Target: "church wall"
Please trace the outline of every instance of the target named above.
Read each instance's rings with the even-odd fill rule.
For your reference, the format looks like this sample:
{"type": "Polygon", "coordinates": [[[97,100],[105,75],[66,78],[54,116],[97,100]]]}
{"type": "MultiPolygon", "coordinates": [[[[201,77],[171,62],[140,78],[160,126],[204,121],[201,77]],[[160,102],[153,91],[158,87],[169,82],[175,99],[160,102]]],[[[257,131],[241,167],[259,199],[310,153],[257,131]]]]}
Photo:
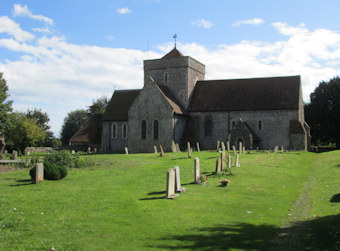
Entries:
{"type": "Polygon", "coordinates": [[[153,152],[155,144],[159,151],[159,145],[162,145],[164,151],[171,151],[171,141],[173,138],[174,121],[173,110],[169,104],[162,95],[154,83],[150,81],[147,81],[139,95],[134,102],[129,111],[129,124],[128,128],[129,133],[128,146],[130,152],[153,152]],[[155,118],[159,121],[158,139],[153,139],[153,127],[155,118]],[[146,122],[146,139],[142,139],[142,128],[141,124],[144,119],[146,122]]]}
{"type": "MultiPolygon", "coordinates": [[[[199,116],[200,121],[199,142],[206,149],[215,149],[217,140],[227,141],[229,126],[231,129],[232,121],[236,122],[241,118],[245,123],[246,121],[254,132],[261,140],[259,147],[263,149],[271,149],[278,145],[283,145],[286,149],[290,148],[289,129],[289,121],[292,119],[298,119],[299,115],[299,110],[283,110],[281,111],[243,111],[221,112],[199,112],[191,113],[192,116],[199,116]],[[212,116],[213,122],[213,132],[211,137],[204,137],[204,117],[209,114],[212,116]],[[258,121],[262,120],[262,130],[258,130],[258,121]]],[[[231,142],[231,146],[237,143],[235,142],[231,142]]]]}
{"type": "MultiPolygon", "coordinates": [[[[103,124],[102,141],[101,150],[106,153],[113,152],[124,152],[124,148],[128,146],[128,142],[127,138],[123,138],[123,124],[128,122],[122,121],[104,121],[103,124]],[[116,137],[112,137],[112,124],[115,123],[116,125],[116,137]]],[[[129,137],[129,133],[127,130],[127,137],[129,137]]]]}

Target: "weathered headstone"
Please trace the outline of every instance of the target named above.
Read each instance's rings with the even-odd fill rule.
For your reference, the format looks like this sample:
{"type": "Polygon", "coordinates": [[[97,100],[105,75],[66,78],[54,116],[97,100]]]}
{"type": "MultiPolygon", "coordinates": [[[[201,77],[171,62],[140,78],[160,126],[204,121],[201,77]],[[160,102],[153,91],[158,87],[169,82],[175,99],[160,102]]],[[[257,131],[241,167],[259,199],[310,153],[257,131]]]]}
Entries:
{"type": "Polygon", "coordinates": [[[231,142],[227,141],[227,150],[229,153],[230,149],[230,143],[231,142]]]}
{"type": "Polygon", "coordinates": [[[243,150],[242,146],[242,142],[240,140],[239,145],[239,154],[242,154],[242,148],[243,150]]]}
{"type": "Polygon", "coordinates": [[[233,144],[233,154],[236,155],[236,148],[233,144]]]}
{"type": "Polygon", "coordinates": [[[243,147],[243,154],[247,153],[246,152],[246,150],[244,146],[243,147]]]}
{"type": "Polygon", "coordinates": [[[96,155],[97,151],[97,148],[94,148],[94,152],[96,155]]]}
{"type": "Polygon", "coordinates": [[[239,154],[236,155],[235,167],[240,167],[239,158],[239,154]]]}
{"type": "Polygon", "coordinates": [[[226,148],[225,150],[225,145],[223,141],[221,141],[221,145],[222,151],[224,151],[225,153],[226,148]]]}
{"type": "Polygon", "coordinates": [[[221,170],[225,170],[226,156],[226,155],[225,151],[221,151],[221,170]]]}
{"type": "Polygon", "coordinates": [[[158,153],[157,146],[154,146],[154,153],[158,153]]]}
{"type": "Polygon", "coordinates": [[[35,183],[39,183],[39,182],[44,180],[44,168],[43,163],[37,163],[36,166],[36,172],[35,183]]]}
{"type": "Polygon", "coordinates": [[[231,169],[232,165],[232,159],[231,155],[228,155],[228,169],[232,170],[231,169]]]}
{"type": "Polygon", "coordinates": [[[258,146],[257,148],[256,146],[256,152],[260,151],[259,150],[258,146]]]}
{"type": "Polygon", "coordinates": [[[176,145],[173,139],[171,145],[172,152],[177,152],[176,145]]]}
{"type": "Polygon", "coordinates": [[[160,156],[163,157],[164,157],[164,152],[161,144],[160,147],[160,153],[161,151],[160,156]]]}
{"type": "Polygon", "coordinates": [[[177,197],[178,195],[175,194],[175,172],[173,168],[170,168],[167,173],[167,179],[166,194],[166,198],[171,199],[173,199],[177,197]]]}
{"type": "Polygon", "coordinates": [[[220,140],[218,140],[217,143],[217,153],[219,151],[220,147],[220,140]]]}
{"type": "Polygon", "coordinates": [[[200,147],[198,141],[197,144],[197,151],[200,152],[200,147]]]}
{"type": "Polygon", "coordinates": [[[91,154],[91,147],[88,147],[87,152],[87,154],[91,154]]]}
{"type": "Polygon", "coordinates": [[[269,154],[269,150],[266,150],[266,154],[269,154]]]}
{"type": "Polygon", "coordinates": [[[125,154],[128,155],[129,154],[128,149],[129,148],[125,147],[125,154]]]}
{"type": "Polygon", "coordinates": [[[179,145],[180,144],[176,143],[176,148],[177,152],[181,152],[180,149],[179,145]]]}
{"type": "Polygon", "coordinates": [[[73,156],[75,154],[75,150],[72,150],[71,153],[73,156]]]}
{"type": "Polygon", "coordinates": [[[180,176],[180,170],[178,166],[176,166],[173,168],[175,172],[175,192],[178,192],[183,193],[187,190],[183,187],[181,187],[180,176]]]}
{"type": "Polygon", "coordinates": [[[4,150],[4,154],[8,154],[8,150],[4,150]]]}
{"type": "Polygon", "coordinates": [[[281,153],[283,153],[284,152],[284,148],[282,144],[281,149],[281,153]]]}
{"type": "Polygon", "coordinates": [[[198,157],[196,157],[194,161],[194,183],[198,184],[199,183],[200,169],[200,162],[198,157]]]}
{"type": "Polygon", "coordinates": [[[190,142],[187,142],[187,148],[188,154],[188,158],[191,158],[191,154],[192,150],[191,149],[190,142]]]}
{"type": "Polygon", "coordinates": [[[215,170],[216,174],[220,174],[221,172],[222,167],[221,166],[221,158],[219,157],[217,157],[216,162],[216,172],[215,170]]]}
{"type": "Polygon", "coordinates": [[[17,160],[18,156],[18,152],[14,150],[13,149],[12,158],[13,160],[17,160]]]}
{"type": "Polygon", "coordinates": [[[278,150],[278,146],[275,146],[274,149],[274,153],[277,153],[278,150]]]}
{"type": "Polygon", "coordinates": [[[5,147],[6,143],[5,145],[5,140],[3,134],[0,134],[0,161],[2,158],[2,156],[4,152],[5,147]]]}

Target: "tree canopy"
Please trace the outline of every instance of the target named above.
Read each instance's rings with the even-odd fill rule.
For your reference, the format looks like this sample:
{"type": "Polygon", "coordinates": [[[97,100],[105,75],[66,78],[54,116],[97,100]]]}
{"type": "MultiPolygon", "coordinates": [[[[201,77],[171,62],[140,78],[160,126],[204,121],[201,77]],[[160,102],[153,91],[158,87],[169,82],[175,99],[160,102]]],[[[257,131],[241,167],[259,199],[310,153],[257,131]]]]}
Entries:
{"type": "Polygon", "coordinates": [[[88,122],[89,116],[88,111],[87,111],[83,109],[79,109],[68,113],[66,119],[65,117],[64,122],[61,131],[61,140],[64,145],[68,145],[69,141],[69,140],[80,127],[82,124],[86,124],[88,122]]]}
{"type": "Polygon", "coordinates": [[[9,114],[12,110],[12,101],[7,100],[9,96],[7,83],[5,79],[3,77],[3,73],[0,73],[0,132],[3,132],[8,124],[9,114]]]}
{"type": "Polygon", "coordinates": [[[340,149],[340,79],[338,76],[331,79],[327,82],[323,81],[316,88],[313,93],[310,94],[310,103],[305,105],[305,114],[307,123],[311,126],[312,141],[314,143],[321,143],[325,144],[332,143],[336,143],[336,147],[340,149]]]}

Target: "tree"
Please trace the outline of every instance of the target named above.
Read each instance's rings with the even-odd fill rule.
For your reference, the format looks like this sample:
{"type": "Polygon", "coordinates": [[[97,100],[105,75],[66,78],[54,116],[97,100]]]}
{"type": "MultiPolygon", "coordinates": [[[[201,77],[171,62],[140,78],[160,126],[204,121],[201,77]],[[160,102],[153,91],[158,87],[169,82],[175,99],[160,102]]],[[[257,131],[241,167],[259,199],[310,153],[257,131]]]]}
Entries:
{"type": "Polygon", "coordinates": [[[36,146],[38,142],[44,141],[46,137],[44,130],[40,127],[38,125],[34,119],[26,117],[26,115],[22,113],[12,113],[9,117],[9,124],[6,130],[6,134],[9,135],[6,142],[10,148],[19,150],[24,155],[25,148],[29,146],[36,146]]]}
{"type": "Polygon", "coordinates": [[[88,111],[90,115],[91,116],[99,114],[103,115],[105,112],[107,106],[110,100],[109,100],[107,96],[103,96],[92,102],[94,103],[90,106],[89,107],[88,111]]]}
{"type": "Polygon", "coordinates": [[[319,85],[310,96],[310,103],[305,105],[305,111],[306,119],[307,123],[311,126],[311,131],[313,143],[319,142],[324,143],[336,143],[336,147],[340,148],[340,77],[335,77],[327,82],[322,81],[319,85]]]}
{"type": "Polygon", "coordinates": [[[80,127],[83,124],[87,123],[89,118],[89,116],[88,111],[79,109],[74,111],[70,112],[64,120],[61,131],[61,140],[64,145],[68,145],[69,141],[69,140],[80,127]]]}
{"type": "Polygon", "coordinates": [[[12,105],[13,101],[8,101],[7,99],[9,96],[8,92],[8,88],[6,80],[3,77],[3,73],[0,73],[0,132],[3,132],[7,126],[8,124],[9,114],[12,110],[12,105]]]}
{"type": "Polygon", "coordinates": [[[53,134],[54,133],[50,131],[50,127],[47,123],[51,120],[50,119],[47,113],[42,111],[43,110],[35,108],[31,110],[29,108],[25,114],[27,118],[33,119],[35,120],[37,125],[45,132],[46,136],[44,141],[42,142],[38,142],[37,145],[40,146],[52,146],[52,142],[54,138],[53,134]]]}

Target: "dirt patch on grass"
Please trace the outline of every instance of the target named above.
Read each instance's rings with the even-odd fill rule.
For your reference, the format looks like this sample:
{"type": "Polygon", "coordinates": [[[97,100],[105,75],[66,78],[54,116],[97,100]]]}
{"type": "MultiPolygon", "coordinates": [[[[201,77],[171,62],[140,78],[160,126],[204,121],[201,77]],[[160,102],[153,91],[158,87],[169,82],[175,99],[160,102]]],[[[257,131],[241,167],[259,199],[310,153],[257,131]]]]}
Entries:
{"type": "Polygon", "coordinates": [[[8,172],[13,171],[21,170],[22,168],[10,166],[11,165],[0,165],[0,173],[4,172],[8,172]]]}

